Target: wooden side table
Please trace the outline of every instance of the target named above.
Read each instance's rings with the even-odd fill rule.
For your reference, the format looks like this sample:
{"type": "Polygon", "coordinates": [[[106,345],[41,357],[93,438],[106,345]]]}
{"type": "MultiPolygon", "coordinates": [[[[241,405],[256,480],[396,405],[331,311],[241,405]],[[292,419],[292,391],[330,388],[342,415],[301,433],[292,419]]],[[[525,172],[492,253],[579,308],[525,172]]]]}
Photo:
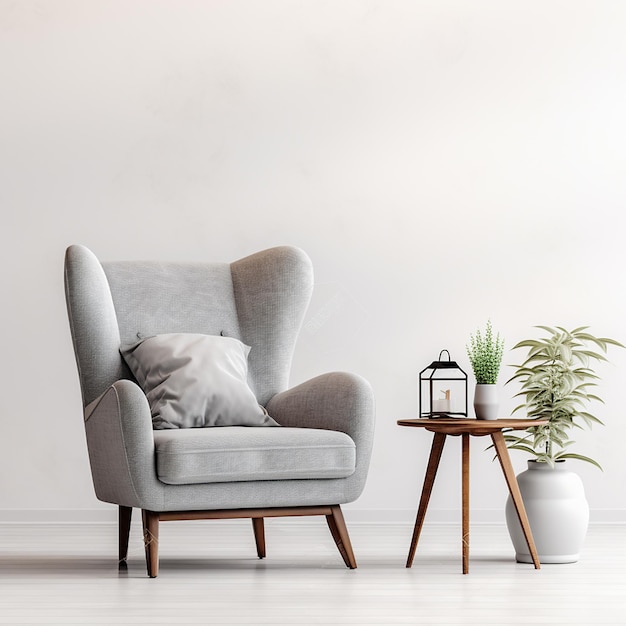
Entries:
{"type": "Polygon", "coordinates": [[[502,429],[523,430],[530,426],[546,425],[548,420],[511,419],[484,420],[451,418],[436,418],[434,419],[416,419],[398,420],[398,425],[402,426],[422,428],[434,433],[433,441],[423,486],[406,567],[411,568],[414,557],[440,460],[447,435],[462,436],[462,544],[463,574],[469,573],[469,471],[470,467],[469,454],[469,437],[490,435],[520,521],[520,523],[536,570],[541,568],[530,526],[514,471],[511,463],[502,429]]]}

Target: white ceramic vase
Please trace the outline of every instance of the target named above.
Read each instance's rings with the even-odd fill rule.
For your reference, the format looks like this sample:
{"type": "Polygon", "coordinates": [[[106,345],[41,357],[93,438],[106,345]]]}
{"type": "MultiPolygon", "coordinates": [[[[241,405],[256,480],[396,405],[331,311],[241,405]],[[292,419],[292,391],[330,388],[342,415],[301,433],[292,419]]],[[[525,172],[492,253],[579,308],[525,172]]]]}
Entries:
{"type": "MultiPolygon", "coordinates": [[[[558,461],[553,469],[548,463],[531,460],[528,464],[528,469],[517,476],[519,486],[538,554],[541,563],[570,563],[578,561],[580,552],[585,538],[589,519],[589,507],[585,495],[582,481],[577,474],[567,469],[567,461],[558,461]]],[[[533,563],[512,501],[509,495],[506,505],[506,519],[508,530],[516,552],[516,561],[524,563],[533,563]]]]}
{"type": "Polygon", "coordinates": [[[475,413],[477,419],[493,420],[497,419],[499,404],[496,384],[476,384],[473,404],[475,413]]]}

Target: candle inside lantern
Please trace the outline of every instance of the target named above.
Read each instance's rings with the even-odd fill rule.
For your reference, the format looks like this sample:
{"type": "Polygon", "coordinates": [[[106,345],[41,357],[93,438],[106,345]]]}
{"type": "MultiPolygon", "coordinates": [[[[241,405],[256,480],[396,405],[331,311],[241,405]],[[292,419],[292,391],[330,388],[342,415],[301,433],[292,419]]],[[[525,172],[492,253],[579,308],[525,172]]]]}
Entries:
{"type": "Polygon", "coordinates": [[[435,399],[433,401],[433,412],[438,413],[446,413],[450,411],[450,389],[445,390],[441,390],[441,392],[444,396],[443,398],[435,399]]]}

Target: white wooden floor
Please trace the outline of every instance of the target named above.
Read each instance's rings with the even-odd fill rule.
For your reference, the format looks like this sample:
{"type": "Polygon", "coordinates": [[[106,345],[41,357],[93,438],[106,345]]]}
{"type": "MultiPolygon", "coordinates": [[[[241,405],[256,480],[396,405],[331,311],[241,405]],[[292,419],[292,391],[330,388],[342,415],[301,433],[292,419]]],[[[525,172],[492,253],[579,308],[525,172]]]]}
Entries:
{"type": "Polygon", "coordinates": [[[323,518],[266,521],[267,559],[257,560],[250,521],[162,522],[160,574],[156,580],[146,577],[140,528],[133,526],[128,570],[119,572],[116,564],[117,544],[116,526],[108,524],[0,525],[0,624],[206,624],[227,625],[322,624],[527,625],[531,624],[572,625],[626,624],[626,525],[591,525],[580,562],[567,565],[545,565],[538,572],[530,565],[516,564],[505,526],[472,525],[470,574],[461,575],[460,527],[425,525],[412,569],[404,568],[412,529],[407,525],[375,524],[348,524],[359,568],[351,571],[344,567],[323,518]]]}

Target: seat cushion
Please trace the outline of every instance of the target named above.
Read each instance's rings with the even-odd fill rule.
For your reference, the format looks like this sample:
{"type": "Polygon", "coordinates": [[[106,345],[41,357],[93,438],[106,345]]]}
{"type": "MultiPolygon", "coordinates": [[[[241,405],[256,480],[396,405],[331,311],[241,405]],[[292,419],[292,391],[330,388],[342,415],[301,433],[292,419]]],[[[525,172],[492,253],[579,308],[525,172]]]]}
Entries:
{"type": "Polygon", "coordinates": [[[161,482],[174,485],[225,482],[297,479],[344,478],[355,472],[355,443],[346,433],[328,430],[300,428],[253,428],[234,426],[220,428],[196,429],[154,430],[157,464],[157,475],[161,482]]]}

